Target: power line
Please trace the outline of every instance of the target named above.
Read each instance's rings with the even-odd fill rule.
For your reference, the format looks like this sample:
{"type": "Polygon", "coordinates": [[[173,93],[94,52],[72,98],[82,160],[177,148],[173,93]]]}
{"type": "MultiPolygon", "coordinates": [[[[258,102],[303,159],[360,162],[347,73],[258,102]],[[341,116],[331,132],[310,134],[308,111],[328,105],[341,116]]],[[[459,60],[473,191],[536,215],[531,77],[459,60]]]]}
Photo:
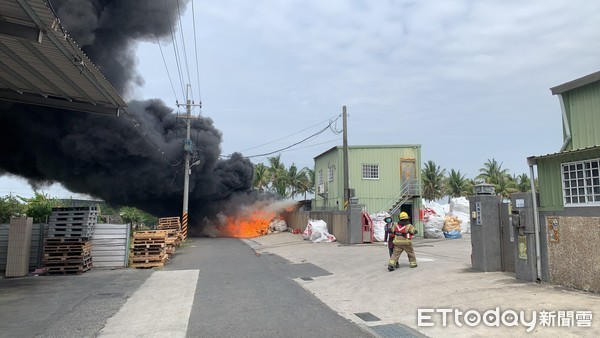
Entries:
{"type": "MultiPolygon", "coordinates": [[[[192,85],[191,84],[191,79],[189,69],[189,63],[188,63],[186,47],[185,43],[184,32],[181,17],[181,13],[180,9],[179,0],[176,1],[177,5],[178,21],[180,29],[181,41],[181,42],[185,64],[185,69],[187,74],[188,80],[188,84],[192,85]]],[[[193,93],[192,91],[192,101],[194,100],[193,93]]]]}
{"type": "MultiPolygon", "coordinates": [[[[242,151],[242,152],[262,147],[262,146],[270,144],[290,137],[295,135],[312,128],[328,121],[330,126],[331,125],[331,117],[330,119],[323,121],[320,122],[316,124],[303,129],[297,132],[288,135],[278,139],[253,147],[243,150],[242,151]]],[[[333,117],[332,118],[336,118],[335,122],[342,115],[338,115],[333,117]]]]}
{"type": "Polygon", "coordinates": [[[196,30],[195,12],[194,5],[194,1],[192,1],[192,9],[193,27],[194,41],[195,53],[196,71],[197,75],[199,102],[200,106],[199,107],[199,114],[201,114],[202,108],[202,100],[200,84],[199,68],[198,57],[197,43],[196,30]]]}
{"type": "Polygon", "coordinates": [[[166,158],[164,152],[149,136],[147,131],[143,127],[135,118],[133,114],[126,109],[124,107],[123,110],[134,126],[136,130],[143,138],[147,142],[159,153],[164,162],[165,162],[171,166],[178,166],[183,161],[181,160],[177,163],[173,163],[166,158]]]}
{"type": "Polygon", "coordinates": [[[339,115],[337,119],[336,117],[336,120],[331,121],[326,127],[320,130],[316,133],[309,136],[299,141],[288,146],[268,153],[260,154],[249,156],[244,156],[247,158],[260,157],[270,155],[288,149],[304,142],[310,139],[319,135],[331,127],[332,124],[339,119],[339,115]]]}
{"type": "Polygon", "coordinates": [[[177,95],[174,87],[166,61],[160,42],[158,38],[155,33],[156,40],[159,47],[160,51],[163,61],[168,77],[171,88],[173,91],[174,96],[177,102],[178,100],[177,95]]]}
{"type": "MultiPolygon", "coordinates": [[[[167,15],[169,22],[169,26],[171,34],[171,39],[173,43],[173,47],[175,58],[175,60],[178,72],[180,83],[181,88],[183,97],[185,97],[185,91],[184,87],[183,78],[180,62],[177,45],[177,40],[176,35],[173,30],[173,24],[171,21],[170,15],[168,14],[167,15]]],[[[164,2],[167,13],[171,13],[170,12],[169,7],[166,0],[163,0],[164,2]]]]}

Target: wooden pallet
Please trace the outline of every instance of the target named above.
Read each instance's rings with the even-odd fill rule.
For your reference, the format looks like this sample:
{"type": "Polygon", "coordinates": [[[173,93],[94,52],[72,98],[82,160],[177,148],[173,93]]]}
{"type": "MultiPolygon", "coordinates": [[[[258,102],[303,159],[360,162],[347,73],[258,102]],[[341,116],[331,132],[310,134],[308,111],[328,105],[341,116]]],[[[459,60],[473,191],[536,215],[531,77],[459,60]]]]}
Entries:
{"type": "Polygon", "coordinates": [[[165,262],[154,262],[150,263],[131,263],[130,266],[132,268],[144,268],[163,267],[165,264],[165,262]]]}
{"type": "Polygon", "coordinates": [[[166,261],[167,257],[168,257],[166,253],[160,253],[162,254],[154,255],[148,255],[130,256],[130,260],[134,263],[148,263],[153,262],[166,261]]]}
{"type": "Polygon", "coordinates": [[[136,248],[132,248],[130,252],[130,257],[134,257],[155,256],[161,256],[165,255],[167,247],[162,247],[160,248],[142,248],[144,249],[136,248]]]}
{"type": "Polygon", "coordinates": [[[56,242],[51,242],[45,241],[43,246],[45,255],[46,254],[49,256],[66,255],[73,254],[91,252],[92,246],[91,241],[87,240],[86,242],[62,242],[64,243],[56,242]]]}
{"type": "Polygon", "coordinates": [[[166,247],[168,245],[163,241],[158,242],[152,241],[146,241],[142,242],[134,242],[132,246],[132,249],[142,250],[151,249],[158,249],[166,247]]]}
{"type": "Polygon", "coordinates": [[[147,231],[138,231],[133,234],[134,240],[139,239],[163,239],[167,237],[168,232],[165,230],[149,230],[147,231]]]}
{"type": "Polygon", "coordinates": [[[49,237],[44,239],[44,243],[45,245],[50,244],[61,244],[66,243],[64,244],[81,243],[87,242],[90,240],[86,238],[70,237],[49,237]]]}
{"type": "Polygon", "coordinates": [[[158,223],[161,224],[178,223],[180,222],[180,217],[178,216],[174,217],[163,217],[158,219],[158,223]]]}
{"type": "Polygon", "coordinates": [[[84,266],[58,266],[46,267],[44,268],[47,274],[81,274],[91,269],[93,264],[89,263],[91,264],[84,266]]]}
{"type": "Polygon", "coordinates": [[[43,263],[44,267],[63,267],[82,266],[86,266],[92,263],[92,256],[87,256],[89,257],[73,259],[69,257],[56,257],[44,258],[43,263]],[[67,258],[62,260],[55,260],[55,258],[67,258]]]}

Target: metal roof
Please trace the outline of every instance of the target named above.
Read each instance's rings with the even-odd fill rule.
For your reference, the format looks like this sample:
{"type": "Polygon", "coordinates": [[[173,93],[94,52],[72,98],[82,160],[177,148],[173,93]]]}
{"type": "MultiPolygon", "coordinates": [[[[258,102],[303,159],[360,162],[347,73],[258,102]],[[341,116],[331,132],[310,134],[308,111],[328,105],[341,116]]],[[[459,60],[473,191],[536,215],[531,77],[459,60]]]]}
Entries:
{"type": "Polygon", "coordinates": [[[539,159],[543,159],[561,156],[563,155],[581,153],[587,152],[589,151],[600,150],[600,146],[591,146],[587,147],[573,150],[554,153],[544,155],[536,156],[531,156],[527,157],[528,164],[533,165],[537,164],[537,160],[539,159]]]}
{"type": "Polygon", "coordinates": [[[0,0],[0,99],[25,103],[86,112],[119,115],[119,110],[128,106],[101,73],[65,31],[53,11],[44,0],[0,0]]]}
{"type": "MultiPolygon", "coordinates": [[[[360,145],[348,146],[348,149],[372,149],[395,148],[421,148],[421,144],[398,144],[394,145],[360,145]]],[[[333,146],[333,147],[325,151],[320,154],[316,155],[313,159],[316,159],[336,149],[343,149],[343,146],[333,146]]]]}
{"type": "Polygon", "coordinates": [[[600,81],[600,71],[593,73],[577,79],[571,81],[551,88],[550,89],[553,95],[560,94],[567,91],[589,84],[600,81]]]}

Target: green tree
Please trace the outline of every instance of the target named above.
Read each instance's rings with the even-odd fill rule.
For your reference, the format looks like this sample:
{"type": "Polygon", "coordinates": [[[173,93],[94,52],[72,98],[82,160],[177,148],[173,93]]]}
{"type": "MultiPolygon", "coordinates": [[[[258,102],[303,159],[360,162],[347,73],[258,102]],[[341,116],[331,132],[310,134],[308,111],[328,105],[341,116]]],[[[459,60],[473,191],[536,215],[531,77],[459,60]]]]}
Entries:
{"type": "Polygon", "coordinates": [[[505,198],[509,198],[510,194],[514,193],[518,191],[516,183],[510,175],[505,174],[497,176],[497,182],[495,185],[496,194],[505,198]]]}
{"type": "Polygon", "coordinates": [[[287,175],[288,178],[287,183],[289,192],[289,196],[292,200],[293,199],[297,193],[299,187],[299,183],[301,174],[297,167],[293,162],[292,164],[288,170],[287,175]]]}
{"type": "Polygon", "coordinates": [[[422,170],[422,182],[423,198],[430,201],[438,199],[443,196],[444,186],[444,180],[445,170],[438,166],[433,161],[429,160],[424,166],[422,170]]]}
{"type": "Polygon", "coordinates": [[[119,212],[121,217],[124,222],[130,224],[133,229],[137,229],[144,226],[149,227],[157,223],[157,218],[152,215],[133,207],[122,207],[119,212]]]}
{"type": "Polygon", "coordinates": [[[524,173],[515,177],[514,178],[515,183],[516,181],[518,191],[521,192],[526,192],[531,191],[531,181],[528,176],[528,175],[524,173]]]}
{"type": "Polygon", "coordinates": [[[280,158],[281,155],[276,155],[278,156],[270,157],[267,159],[269,163],[269,169],[271,186],[278,195],[282,197],[287,197],[288,183],[289,181],[288,172],[285,167],[280,158]]]}
{"type": "Polygon", "coordinates": [[[17,215],[24,214],[24,205],[20,202],[18,198],[12,195],[8,195],[0,198],[0,223],[9,223],[11,217],[17,215]]]}
{"type": "Polygon", "coordinates": [[[301,170],[301,174],[302,174],[299,181],[298,193],[304,195],[304,199],[306,200],[308,192],[309,193],[314,193],[314,170],[305,167],[301,170]]]}
{"type": "Polygon", "coordinates": [[[253,183],[253,188],[257,189],[261,194],[267,189],[269,185],[270,179],[269,175],[270,175],[268,167],[263,164],[264,163],[260,163],[255,166],[254,170],[253,183]]]}
{"type": "Polygon", "coordinates": [[[27,216],[33,218],[33,223],[45,223],[50,215],[52,214],[52,208],[61,206],[61,202],[57,199],[51,198],[47,195],[36,191],[33,198],[27,198],[19,197],[25,204],[24,210],[27,216]]]}
{"type": "Polygon", "coordinates": [[[466,177],[466,175],[462,175],[459,170],[457,171],[452,168],[446,180],[446,184],[445,185],[446,189],[446,193],[449,197],[449,198],[453,197],[457,197],[466,196],[469,194],[470,186],[469,181],[466,177]]]}
{"type": "Polygon", "coordinates": [[[479,169],[480,174],[475,178],[479,179],[483,179],[487,183],[497,185],[504,176],[508,174],[508,169],[502,169],[502,163],[498,163],[495,159],[488,159],[486,163],[484,163],[484,167],[479,169]]]}

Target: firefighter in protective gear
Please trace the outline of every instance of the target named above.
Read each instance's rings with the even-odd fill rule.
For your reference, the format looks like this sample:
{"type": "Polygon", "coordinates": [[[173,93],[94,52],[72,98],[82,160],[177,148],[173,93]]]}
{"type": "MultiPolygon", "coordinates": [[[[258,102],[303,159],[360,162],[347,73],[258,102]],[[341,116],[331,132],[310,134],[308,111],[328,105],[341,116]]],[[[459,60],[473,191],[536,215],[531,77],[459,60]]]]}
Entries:
{"type": "Polygon", "coordinates": [[[410,267],[413,268],[417,267],[417,263],[412,244],[412,239],[417,232],[414,226],[410,222],[409,215],[405,212],[401,212],[399,216],[399,223],[392,229],[395,236],[393,241],[394,249],[389,261],[388,266],[388,271],[394,271],[395,267],[397,267],[398,260],[402,252],[406,251],[409,261],[410,267]]]}
{"type": "MultiPolygon", "coordinates": [[[[389,257],[391,257],[393,253],[394,247],[393,240],[395,236],[393,230],[394,226],[392,217],[389,217],[389,216],[384,218],[384,222],[386,223],[385,228],[385,233],[384,240],[387,244],[389,252],[389,257]]],[[[395,266],[397,268],[399,267],[399,263],[397,262],[395,266]]]]}

